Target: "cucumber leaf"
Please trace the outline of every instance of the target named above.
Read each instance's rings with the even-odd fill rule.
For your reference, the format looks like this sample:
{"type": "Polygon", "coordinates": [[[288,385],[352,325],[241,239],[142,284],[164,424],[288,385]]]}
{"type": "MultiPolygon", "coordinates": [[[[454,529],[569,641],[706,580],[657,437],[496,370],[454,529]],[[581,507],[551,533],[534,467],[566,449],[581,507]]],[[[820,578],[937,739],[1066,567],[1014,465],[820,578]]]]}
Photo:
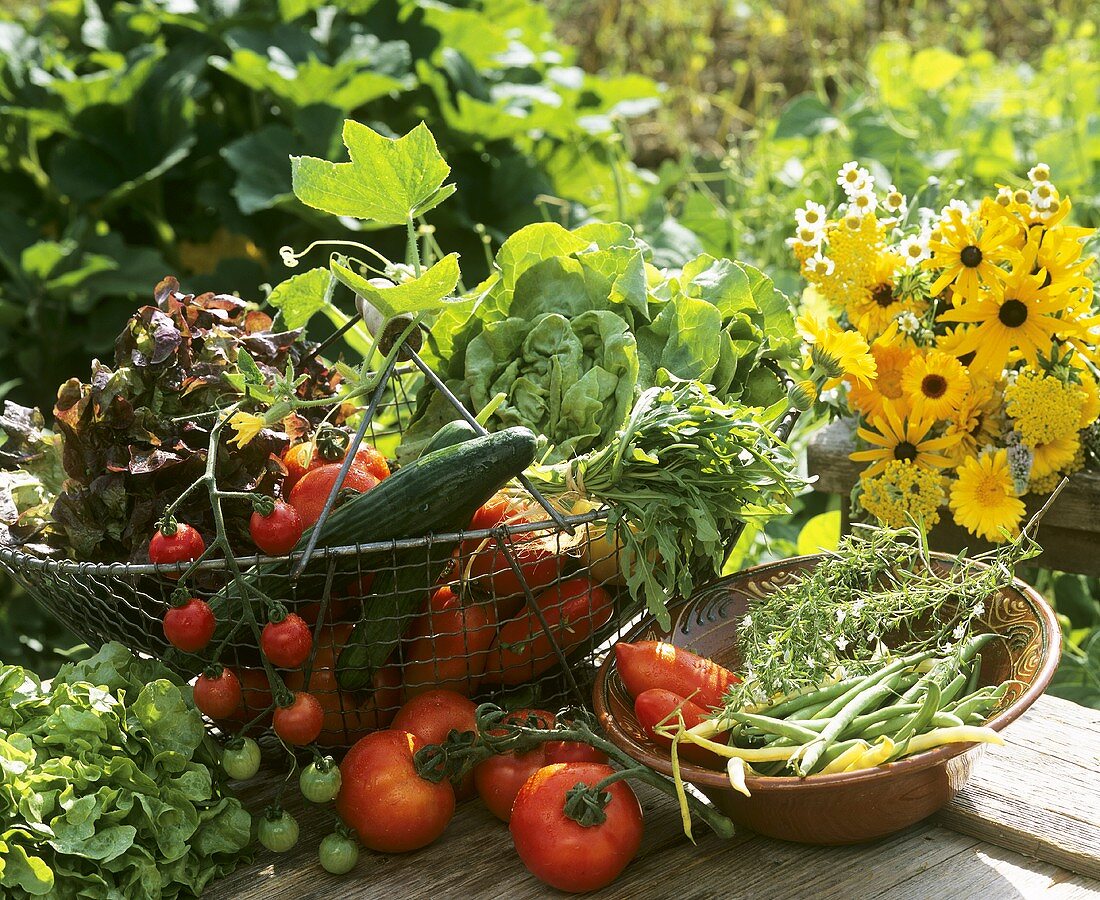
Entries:
{"type": "Polygon", "coordinates": [[[379,288],[336,258],[331,263],[332,274],[342,283],[365,298],[385,315],[390,317],[404,313],[417,313],[438,308],[456,288],[460,275],[457,254],[453,253],[442,258],[419,276],[387,288],[379,288]]]}
{"type": "Polygon", "coordinates": [[[454,192],[456,186],[443,184],[451,169],[439,152],[435,139],[423,121],[403,137],[392,139],[352,120],[345,120],[342,136],[351,161],[339,164],[309,156],[291,157],[293,192],[306,205],[334,215],[351,217],[386,225],[401,225],[435,207],[454,192]]]}

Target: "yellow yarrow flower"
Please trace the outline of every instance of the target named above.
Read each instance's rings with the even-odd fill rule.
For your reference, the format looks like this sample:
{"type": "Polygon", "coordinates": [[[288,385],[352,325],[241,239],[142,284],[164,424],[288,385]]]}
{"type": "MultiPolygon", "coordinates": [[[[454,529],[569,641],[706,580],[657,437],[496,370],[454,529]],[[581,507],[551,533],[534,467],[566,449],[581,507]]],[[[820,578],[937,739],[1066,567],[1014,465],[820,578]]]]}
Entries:
{"type": "Polygon", "coordinates": [[[970,377],[965,367],[954,357],[938,350],[931,350],[925,354],[915,356],[909,363],[904,371],[902,379],[902,389],[911,407],[917,415],[938,420],[947,419],[959,407],[970,387],[970,377]]]}
{"type": "Polygon", "coordinates": [[[1008,385],[1005,391],[1006,412],[1014,421],[1023,443],[1032,447],[1075,435],[1081,426],[1082,412],[1087,394],[1078,385],[1066,383],[1059,379],[1031,369],[1024,369],[1017,377],[1014,383],[1008,385]]]}
{"type": "Polygon", "coordinates": [[[900,528],[911,524],[912,520],[921,521],[926,529],[931,528],[939,522],[940,509],[946,498],[944,487],[945,478],[938,472],[900,460],[891,460],[877,477],[865,474],[861,478],[860,505],[886,527],[900,528]]]}
{"type": "Polygon", "coordinates": [[[998,544],[1019,533],[1020,522],[1026,510],[1023,502],[1017,497],[1008,465],[1006,449],[999,450],[965,460],[956,473],[957,477],[950,489],[949,505],[954,513],[955,522],[977,536],[998,544]]]}

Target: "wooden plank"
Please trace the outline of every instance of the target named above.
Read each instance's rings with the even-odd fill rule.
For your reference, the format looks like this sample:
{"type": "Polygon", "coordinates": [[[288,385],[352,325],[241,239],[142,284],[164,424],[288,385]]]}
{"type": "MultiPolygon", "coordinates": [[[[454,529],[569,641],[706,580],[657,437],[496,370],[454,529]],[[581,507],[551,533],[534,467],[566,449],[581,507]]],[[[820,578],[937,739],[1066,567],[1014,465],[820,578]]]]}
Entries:
{"type": "MultiPolygon", "coordinates": [[[[643,785],[637,789],[645,813],[646,833],[639,856],[615,883],[597,896],[617,900],[674,893],[678,898],[747,897],[891,898],[1032,896],[1063,900],[1100,896],[1100,882],[1055,866],[1061,860],[1081,871],[1100,861],[1095,842],[1100,829],[1095,771],[1100,754],[1100,714],[1051,698],[1044,698],[1006,732],[1008,746],[991,750],[978,768],[973,782],[939,818],[873,844],[835,848],[806,846],[772,840],[745,832],[724,843],[699,826],[696,846],[681,835],[678,809],[665,795],[643,785]],[[981,838],[1040,855],[1053,862],[1038,862],[982,842],[981,838]]],[[[288,897],[323,900],[430,896],[434,898],[530,898],[558,896],[528,874],[513,850],[508,830],[475,801],[464,803],[442,839],[426,849],[399,857],[364,852],[356,870],[344,878],[327,875],[316,862],[316,844],[334,825],[329,810],[306,806],[292,787],[287,802],[303,827],[299,845],[283,858],[261,851],[256,862],[214,885],[206,896],[219,900],[288,897]]],[[[277,788],[270,773],[241,791],[251,810],[260,812],[277,788]]]]}
{"type": "Polygon", "coordinates": [[[988,751],[965,790],[935,818],[939,824],[995,844],[1050,862],[1081,874],[1100,879],[1100,712],[1052,697],[1043,697],[1030,712],[1003,732],[1008,746],[988,751]]]}
{"type": "MultiPolygon", "coordinates": [[[[1100,555],[1096,551],[1100,528],[1100,472],[1082,471],[1072,476],[1070,484],[1046,514],[1038,537],[1045,551],[1033,562],[1050,569],[1100,576],[1100,555]]],[[[813,489],[819,492],[841,494],[843,507],[864,466],[848,458],[855,445],[850,423],[839,420],[815,432],[807,445],[807,464],[809,473],[818,477],[813,489]]],[[[953,523],[945,509],[938,525],[931,530],[930,541],[934,549],[955,553],[967,548],[974,553],[990,549],[991,545],[978,539],[953,523]]],[[[1040,507],[1044,497],[1030,497],[1025,500],[1030,515],[1040,507]]]]}

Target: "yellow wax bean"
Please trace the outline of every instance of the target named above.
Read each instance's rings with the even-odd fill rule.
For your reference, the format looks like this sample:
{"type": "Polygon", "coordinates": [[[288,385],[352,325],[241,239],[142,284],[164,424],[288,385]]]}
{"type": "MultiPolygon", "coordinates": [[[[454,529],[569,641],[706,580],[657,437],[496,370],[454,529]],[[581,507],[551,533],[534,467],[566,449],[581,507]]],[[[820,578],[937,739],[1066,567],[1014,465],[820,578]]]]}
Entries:
{"type": "Polygon", "coordinates": [[[889,759],[895,748],[895,744],[889,737],[883,736],[874,746],[864,752],[843,771],[855,771],[874,767],[880,765],[889,759]]]}
{"type": "Polygon", "coordinates": [[[906,756],[952,743],[986,743],[998,745],[1004,745],[1005,741],[995,730],[982,726],[955,726],[946,728],[935,729],[910,739],[908,748],[904,754],[906,756]]]}
{"type": "Polygon", "coordinates": [[[870,745],[862,742],[852,746],[846,750],[829,763],[821,772],[815,774],[834,774],[842,772],[854,761],[860,758],[870,745]]]}
{"type": "Polygon", "coordinates": [[[750,762],[761,762],[784,761],[789,759],[801,749],[796,747],[737,748],[717,743],[698,736],[689,731],[685,731],[676,739],[688,741],[709,750],[717,755],[729,758],[737,757],[750,762]]]}
{"type": "Polygon", "coordinates": [[[727,767],[727,772],[732,788],[747,797],[752,796],[746,785],[746,773],[747,765],[743,759],[739,757],[732,757],[728,760],[727,767]]]}

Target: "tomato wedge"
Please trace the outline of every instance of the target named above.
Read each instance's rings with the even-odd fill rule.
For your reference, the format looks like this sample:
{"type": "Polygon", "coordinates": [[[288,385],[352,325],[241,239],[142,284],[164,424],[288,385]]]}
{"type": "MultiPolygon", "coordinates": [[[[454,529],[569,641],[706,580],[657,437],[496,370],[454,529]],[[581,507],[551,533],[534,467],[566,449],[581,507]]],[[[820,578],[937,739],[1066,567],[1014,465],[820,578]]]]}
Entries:
{"type": "Polygon", "coordinates": [[[689,699],[705,710],[721,707],[724,696],[732,685],[740,682],[739,678],[727,669],[710,660],[668,643],[655,641],[642,641],[634,643],[619,642],[615,646],[617,671],[630,695],[635,698],[650,688],[662,688],[689,699]]]}

